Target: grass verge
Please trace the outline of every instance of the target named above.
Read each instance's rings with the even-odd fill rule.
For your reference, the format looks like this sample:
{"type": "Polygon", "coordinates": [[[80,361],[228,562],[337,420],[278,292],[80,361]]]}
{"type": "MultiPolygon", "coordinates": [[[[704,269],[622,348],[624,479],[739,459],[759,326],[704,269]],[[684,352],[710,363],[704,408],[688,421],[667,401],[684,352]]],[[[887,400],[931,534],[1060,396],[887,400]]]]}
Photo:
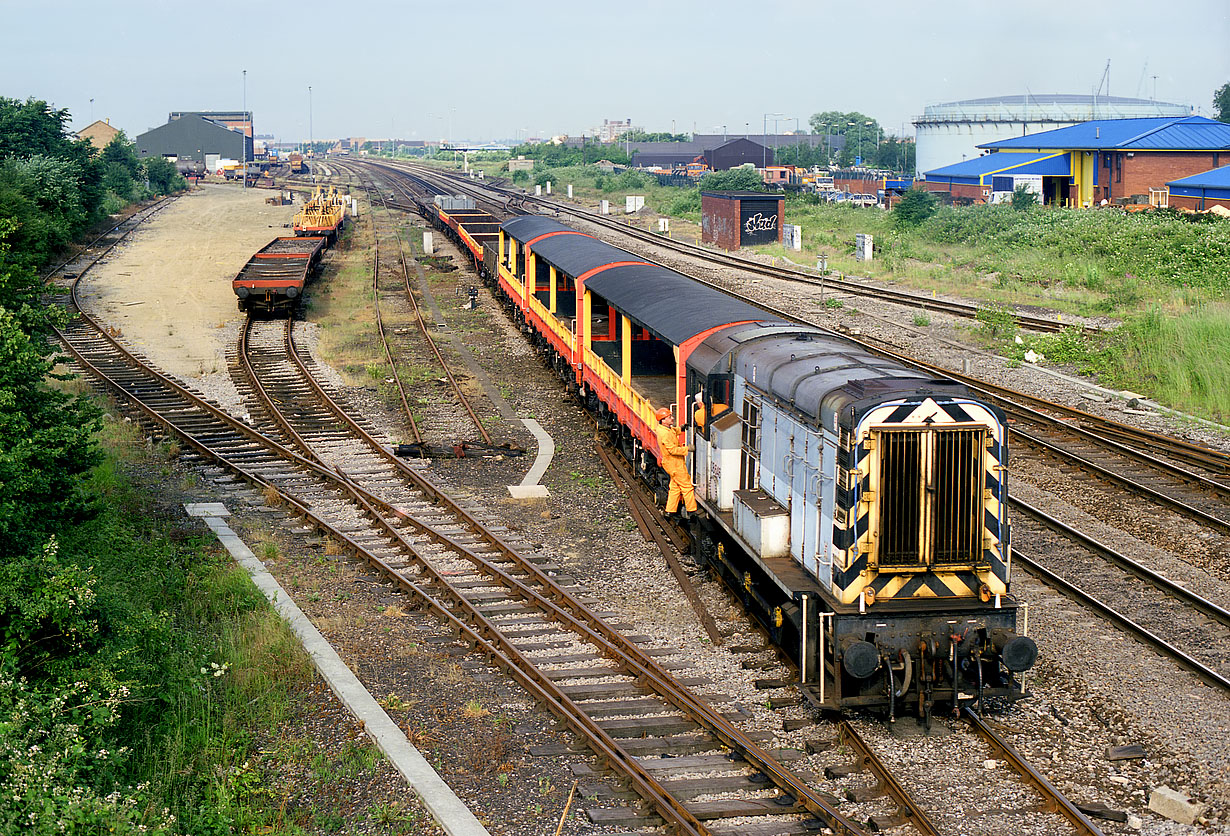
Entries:
{"type": "Polygon", "coordinates": [[[97,513],[67,530],[33,562],[4,564],[0,577],[0,617],[10,635],[40,636],[0,656],[0,790],[0,832],[36,833],[295,834],[307,832],[439,833],[423,810],[398,798],[405,792],[377,752],[319,683],[301,646],[248,578],[198,522],[184,517],[179,500],[151,493],[149,484],[176,485],[175,444],[147,444],[130,422],[107,420],[101,439],[107,457],[89,476],[97,513]],[[362,789],[380,781],[382,767],[386,792],[371,793],[362,789]]]}

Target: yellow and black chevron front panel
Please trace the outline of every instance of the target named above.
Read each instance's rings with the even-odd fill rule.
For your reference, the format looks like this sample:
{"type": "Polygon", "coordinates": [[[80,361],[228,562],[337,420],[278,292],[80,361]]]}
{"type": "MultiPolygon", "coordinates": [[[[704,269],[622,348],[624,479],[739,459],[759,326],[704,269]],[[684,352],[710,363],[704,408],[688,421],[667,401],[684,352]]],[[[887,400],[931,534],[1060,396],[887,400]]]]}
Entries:
{"type": "Polygon", "coordinates": [[[833,544],[833,595],[844,603],[855,603],[868,587],[876,599],[968,597],[1006,592],[1009,578],[1006,508],[1002,501],[1006,471],[1005,430],[994,412],[974,401],[926,399],[890,402],[867,411],[854,430],[840,427],[833,544]]]}

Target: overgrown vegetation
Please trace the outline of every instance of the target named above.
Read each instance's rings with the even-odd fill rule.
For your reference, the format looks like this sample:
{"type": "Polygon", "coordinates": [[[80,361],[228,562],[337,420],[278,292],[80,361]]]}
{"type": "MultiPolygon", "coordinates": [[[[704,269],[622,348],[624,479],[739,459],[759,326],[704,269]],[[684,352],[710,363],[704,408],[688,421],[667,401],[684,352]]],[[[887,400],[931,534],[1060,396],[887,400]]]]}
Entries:
{"type": "MultiPolygon", "coordinates": [[[[54,371],[57,358],[50,337],[52,327],[65,324],[61,308],[44,304],[37,269],[104,214],[146,194],[145,178],[157,190],[177,187],[180,181],[162,160],[142,164],[122,134],[99,153],[64,134],[69,115],[39,101],[0,99],[0,798],[0,833],[225,833],[270,828],[279,814],[261,788],[250,729],[266,724],[309,668],[243,572],[191,542],[175,542],[172,519],[153,515],[121,476],[122,460],[101,453],[102,412],[54,371]]],[[[143,451],[130,424],[112,421],[106,434],[119,449],[143,451]]],[[[142,468],[165,468],[171,447],[151,452],[142,468]]]]}
{"type": "Polygon", "coordinates": [[[88,141],[69,139],[66,132],[71,117],[67,109],[53,110],[46,102],[33,99],[22,101],[0,97],[0,220],[13,223],[0,231],[12,248],[5,259],[26,266],[39,265],[108,213],[116,212],[126,204],[153,194],[167,194],[186,185],[166,160],[140,162],[134,148],[121,131],[100,153],[88,141]]]}
{"type": "Polygon", "coordinates": [[[898,229],[915,228],[934,215],[938,207],[938,201],[935,196],[921,189],[910,189],[902,198],[894,209],[892,217],[898,229]]]}

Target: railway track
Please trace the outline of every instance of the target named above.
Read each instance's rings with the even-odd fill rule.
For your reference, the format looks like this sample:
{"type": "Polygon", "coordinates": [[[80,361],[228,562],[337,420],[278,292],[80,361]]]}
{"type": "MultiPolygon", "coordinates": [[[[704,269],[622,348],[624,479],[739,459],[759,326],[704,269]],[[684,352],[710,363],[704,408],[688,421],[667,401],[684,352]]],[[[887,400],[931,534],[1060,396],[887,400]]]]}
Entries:
{"type": "Polygon", "coordinates": [[[432,333],[445,326],[420,264],[409,256],[387,198],[364,168],[336,164],[337,174],[346,176],[367,194],[370,209],[380,208],[379,216],[373,211],[372,297],[377,331],[391,375],[385,380],[395,386],[403,413],[411,432],[412,443],[399,446],[400,454],[413,457],[456,457],[479,454],[521,455],[524,451],[507,442],[495,443],[482,417],[478,413],[463,383],[464,373],[455,373],[452,364],[432,333]],[[408,383],[422,384],[424,373],[434,366],[451,392],[451,402],[435,397],[423,397],[421,388],[413,395],[408,390],[408,383]],[[459,411],[468,418],[470,432],[465,430],[455,416],[459,411]],[[436,438],[426,440],[421,423],[431,427],[436,438]],[[411,286],[410,274],[417,274],[418,292],[411,286]],[[420,293],[426,298],[422,305],[417,297],[420,293]]]}
{"type": "Polygon", "coordinates": [[[188,450],[256,486],[305,520],[448,624],[470,646],[502,667],[540,703],[555,713],[625,780],[646,804],[641,819],[650,824],[659,819],[684,834],[722,832],[704,823],[737,815],[812,817],[837,834],[866,833],[783,764],[790,755],[768,751],[731,721],[737,710],[718,711],[673,675],[670,654],[625,637],[549,574],[541,561],[510,546],[496,526],[458,505],[348,416],[347,410],[316,383],[293,340],[293,323],[247,323],[237,360],[251,384],[249,395],[258,405],[254,426],[237,419],[127,351],[102,325],[83,313],[60,334],[66,348],[83,370],[136,411],[142,423],[178,438],[188,450]],[[695,785],[677,787],[678,797],[667,789],[675,764],[644,764],[681,749],[695,753],[726,749],[740,754],[742,766],[727,779],[727,793],[744,784],[746,798],[693,802],[695,785]]]}
{"type": "MultiPolygon", "coordinates": [[[[513,211],[514,206],[536,206],[582,219],[643,243],[667,249],[686,257],[701,259],[715,266],[739,270],[746,273],[887,301],[913,308],[938,312],[963,318],[976,318],[984,309],[979,305],[953,300],[938,299],[927,295],[874,286],[864,282],[837,276],[823,276],[797,269],[774,266],[655,234],[620,222],[610,217],[580,209],[576,206],[493,184],[484,184],[482,188],[495,192],[505,198],[501,208],[505,211],[513,211]]],[[[1021,325],[1032,330],[1052,333],[1073,327],[1073,323],[1016,311],[1013,316],[1021,325]]],[[[448,183],[442,189],[455,189],[478,198],[483,193],[470,182],[415,168],[413,174],[424,182],[448,183]]],[[[489,197],[481,196],[485,203],[493,204],[489,197]]],[[[1095,326],[1086,325],[1091,330],[1098,330],[1095,326]]]]}
{"type": "Polygon", "coordinates": [[[636,820],[651,826],[659,819],[685,833],[721,833],[704,822],[716,819],[811,814],[836,833],[859,834],[865,832],[783,764],[789,754],[768,752],[732,722],[738,710],[720,711],[698,697],[670,671],[679,666],[667,654],[622,635],[535,560],[514,550],[492,527],[427,485],[421,474],[385,455],[386,467],[377,466],[381,445],[342,434],[343,409],[331,416],[304,403],[312,385],[294,358],[298,353],[287,336],[289,324],[266,323],[259,328],[276,333],[247,339],[248,374],[267,417],[326,474],[337,473],[329,486],[301,486],[286,500],[297,509],[311,509],[310,519],[350,551],[455,626],[475,648],[501,667],[587,741],[646,803],[645,811],[596,807],[588,812],[594,821],[636,820]],[[694,755],[722,749],[738,752],[743,766],[717,783],[729,794],[742,789],[748,797],[714,802],[688,800],[700,794],[693,782],[671,787],[673,775],[683,771],[669,755],[694,755]],[[409,484],[390,485],[389,465],[409,484]],[[351,496],[345,500],[333,497],[340,489],[351,496]]]}
{"type": "MultiPolygon", "coordinates": [[[[635,479],[619,473],[623,461],[619,457],[605,454],[600,447],[600,453],[612,478],[629,493],[632,515],[645,538],[655,541],[686,591],[689,583],[676,562],[671,560],[674,552],[685,550],[683,539],[660,515],[652,502],[646,503],[635,479]]],[[[1024,781],[1035,787],[1045,800],[1045,805],[1067,817],[1079,833],[1099,832],[1074,805],[1056,791],[1043,777],[1017,756],[1008,760],[1024,781]]],[[[857,737],[850,726],[843,724],[840,732],[841,738],[854,748],[858,757],[866,758],[859,768],[868,768],[875,777],[875,788],[871,790],[872,794],[883,792],[892,785],[894,779],[878,763],[873,766],[863,744],[856,745],[850,740],[857,737]]],[[[691,599],[703,625],[707,614],[691,599]]],[[[860,791],[851,793],[851,798],[862,796],[860,791]]],[[[780,660],[788,665],[790,661],[779,655],[780,660]]]]}
{"type": "Polygon", "coordinates": [[[1014,547],[1014,556],[1025,570],[1064,595],[1096,612],[1132,637],[1178,664],[1203,682],[1230,695],[1230,657],[1227,641],[1230,636],[1230,612],[1107,546],[1078,533],[1034,508],[1027,510],[1033,521],[1049,525],[1060,537],[1036,536],[1041,551],[1024,551],[1014,547]],[[1045,551],[1047,540],[1063,549],[1057,554],[1045,551]]]}
{"type": "MultiPolygon", "coordinates": [[[[851,337],[869,350],[935,375],[958,380],[1004,409],[1011,419],[1014,440],[1024,442],[1035,454],[1058,462],[1064,467],[1077,469],[1101,481],[1114,484],[1158,506],[1180,514],[1200,526],[1207,527],[1221,535],[1230,535],[1230,454],[1144,430],[1029,395],[912,358],[883,343],[851,337]]],[[[790,312],[755,300],[757,304],[786,320],[816,325],[790,312]]],[[[722,264],[724,257],[699,248],[692,255],[722,264]]],[[[646,233],[635,236],[660,246],[666,240],[646,233]]],[[[603,218],[609,227],[621,232],[640,232],[603,218]]],[[[468,182],[459,186],[470,194],[482,194],[468,182]]],[[[429,185],[433,180],[415,171],[414,179],[429,185]]],[[[762,273],[771,268],[756,264],[762,273]]]]}
{"type": "MultiPolygon", "coordinates": [[[[768,752],[733,722],[738,710],[717,710],[674,677],[670,652],[624,636],[594,613],[575,591],[559,585],[539,557],[518,553],[495,526],[450,500],[417,470],[391,455],[388,445],[352,417],[341,396],[318,384],[308,355],[294,343],[293,322],[248,322],[236,359],[250,380],[256,427],[236,419],[130,353],[97,321],[82,315],[61,336],[79,365],[138,412],[143,422],[178,437],[187,448],[271,494],[446,623],[468,644],[502,666],[540,702],[556,713],[614,768],[645,802],[628,822],[640,826],[661,820],[682,833],[749,832],[722,828],[721,820],[737,814],[768,822],[789,816],[774,832],[803,833],[822,825],[839,834],[866,832],[836,810],[834,802],[784,766],[796,754],[768,752]],[[678,776],[699,769],[720,775],[698,780],[678,776]],[[735,796],[715,801],[694,800],[715,791],[735,796]],[[703,753],[729,751],[737,757],[703,753]]],[[[873,818],[873,825],[909,821],[925,834],[936,831],[871,754],[859,754],[860,763],[871,770],[879,786],[860,795],[861,800],[885,791],[896,809],[873,818]]],[[[594,807],[590,818],[610,820],[609,808],[594,807]]]]}

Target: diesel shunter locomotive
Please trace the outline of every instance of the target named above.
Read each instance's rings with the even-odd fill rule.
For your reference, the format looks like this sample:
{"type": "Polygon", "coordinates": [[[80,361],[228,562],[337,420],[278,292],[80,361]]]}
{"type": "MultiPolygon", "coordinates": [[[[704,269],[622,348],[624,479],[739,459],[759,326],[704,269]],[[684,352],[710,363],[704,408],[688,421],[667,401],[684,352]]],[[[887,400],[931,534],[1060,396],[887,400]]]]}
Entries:
{"type": "Polygon", "coordinates": [[[530,215],[502,222],[466,204],[439,199],[424,212],[473,256],[476,267],[544,358],[590,411],[642,477],[664,497],[669,480],[659,463],[655,410],[669,406],[695,448],[688,462],[702,513],[691,523],[697,556],[721,575],[798,663],[802,690],[820,708],[883,707],[891,715],[907,710],[927,719],[937,705],[955,709],[962,701],[1024,696],[1021,674],[1034,664],[1038,648],[1026,635],[1025,608],[1009,592],[1011,557],[1007,502],[1007,428],[1004,414],[953,381],[930,379],[896,362],[876,356],[852,340],[781,317],[548,218],[530,215]]]}
{"type": "Polygon", "coordinates": [[[927,719],[937,702],[952,706],[964,699],[1023,694],[1016,676],[1034,665],[1037,647],[1018,627],[1018,604],[1008,593],[1010,550],[1006,515],[1007,429],[1003,414],[952,381],[926,379],[895,363],[875,357],[847,339],[806,327],[760,322],[727,328],[706,338],[687,358],[686,373],[693,394],[694,478],[701,504],[708,512],[698,536],[703,557],[725,575],[787,648],[797,648],[801,682],[817,704],[827,707],[886,706],[891,715],[907,707],[927,719]]]}

